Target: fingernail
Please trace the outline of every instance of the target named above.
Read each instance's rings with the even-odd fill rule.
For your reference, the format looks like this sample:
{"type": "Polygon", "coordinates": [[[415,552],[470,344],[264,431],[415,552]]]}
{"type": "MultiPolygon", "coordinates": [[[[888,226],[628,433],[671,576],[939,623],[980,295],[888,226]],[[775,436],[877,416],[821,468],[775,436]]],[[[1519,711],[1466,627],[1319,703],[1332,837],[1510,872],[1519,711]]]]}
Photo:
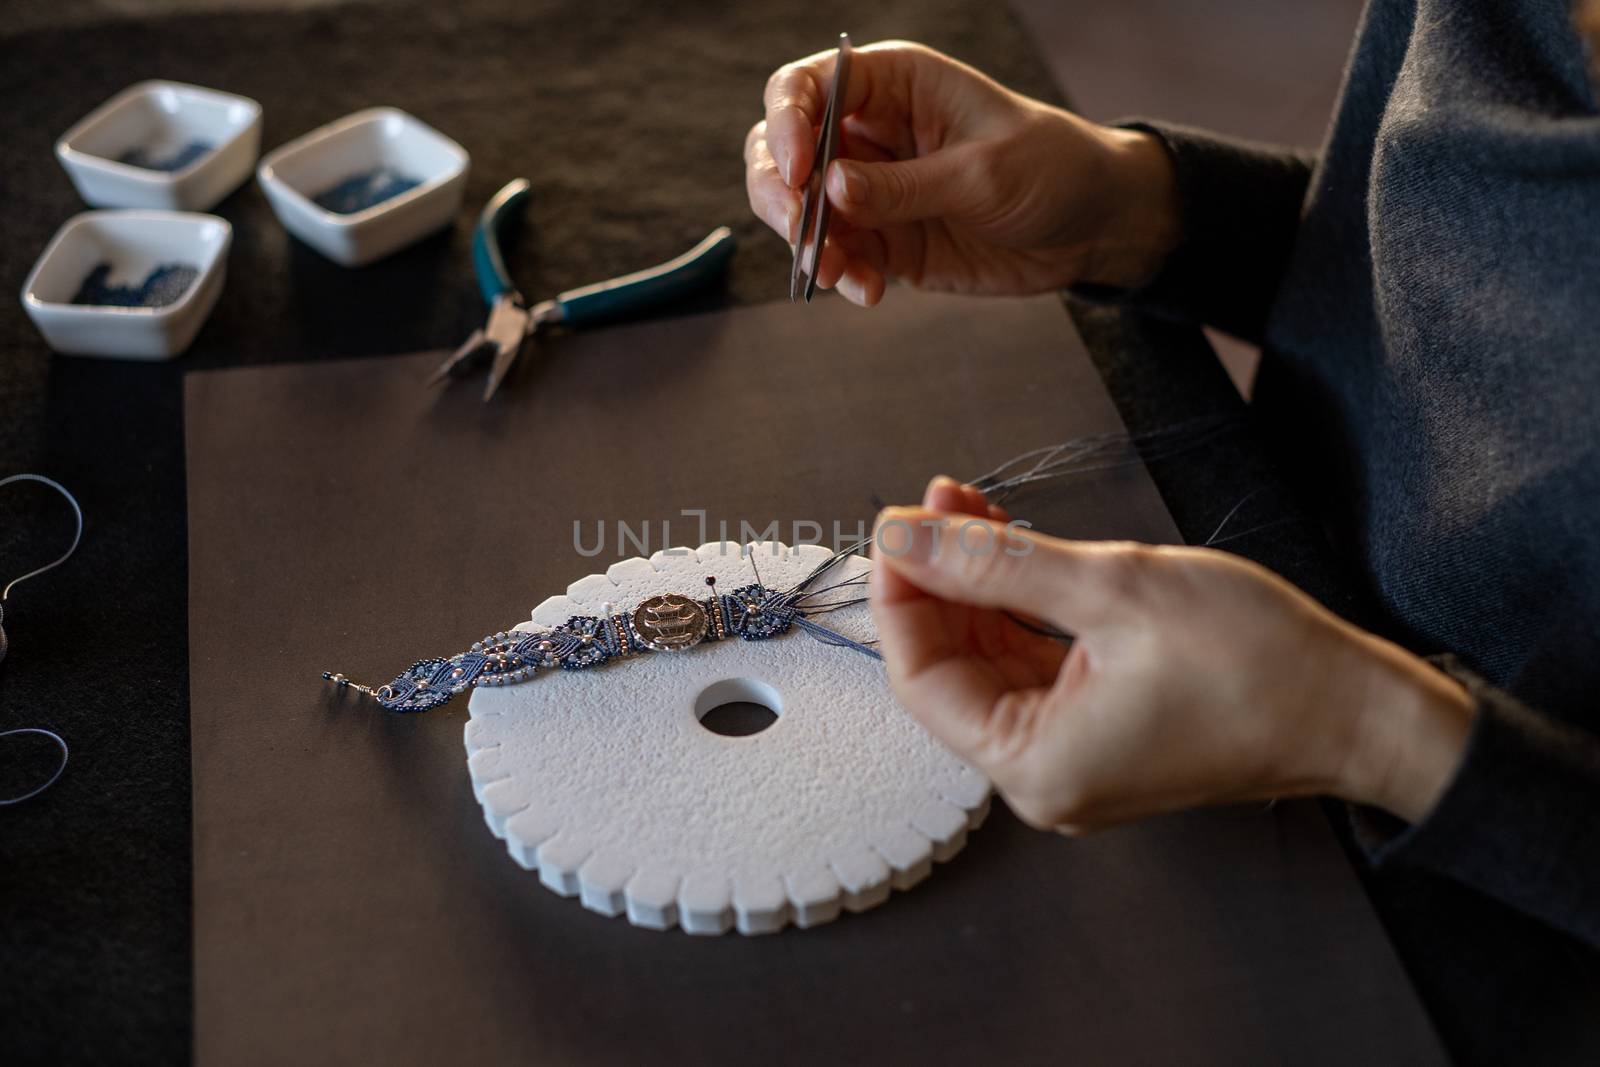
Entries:
{"type": "Polygon", "coordinates": [[[955,484],[955,480],[947,475],[941,474],[934,477],[929,483],[925,490],[923,501],[924,506],[931,508],[934,495],[940,490],[955,484]]]}
{"type": "Polygon", "coordinates": [[[839,176],[837,187],[843,199],[853,203],[864,203],[867,193],[867,183],[864,173],[856,166],[839,161],[834,164],[839,176]]]}
{"type": "Polygon", "coordinates": [[[786,154],[781,162],[782,171],[785,183],[792,188],[794,186],[793,167],[793,157],[786,154]]]}
{"type": "Polygon", "coordinates": [[[880,512],[875,524],[873,541],[875,553],[897,560],[918,564],[925,563],[930,559],[932,551],[932,532],[924,523],[926,514],[921,509],[906,507],[889,507],[880,512]]]}

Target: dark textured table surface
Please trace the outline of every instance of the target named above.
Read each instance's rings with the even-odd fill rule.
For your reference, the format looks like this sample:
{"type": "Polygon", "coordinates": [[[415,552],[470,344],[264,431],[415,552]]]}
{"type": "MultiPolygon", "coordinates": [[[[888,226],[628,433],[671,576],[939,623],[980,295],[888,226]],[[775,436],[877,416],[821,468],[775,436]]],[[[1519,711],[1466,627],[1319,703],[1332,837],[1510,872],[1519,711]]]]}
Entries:
{"type": "MultiPolygon", "coordinates": [[[[365,105],[395,104],[452,134],[474,157],[466,203],[455,227],[365,271],[345,272],[285,235],[252,182],[215,209],[236,226],[227,290],[192,350],[179,362],[155,365],[51,357],[14,300],[0,304],[0,470],[50,473],[76,490],[88,516],[83,546],[69,564],[14,594],[5,618],[13,642],[0,679],[0,726],[55,727],[73,746],[69,770],[45,796],[0,815],[0,1061],[182,1062],[191,1051],[191,821],[181,374],[190,369],[402,353],[454,344],[483,314],[465,265],[469,215],[504,180],[522,174],[533,180],[532,223],[517,236],[517,276],[527,291],[544,295],[681,252],[715,222],[733,224],[742,242],[725,292],[707,295],[697,309],[776,299],[787,278],[787,252],[747,216],[738,153],[767,72],[778,62],[818,48],[840,27],[862,40],[906,35],[950,51],[1022,91],[1050,98],[1056,92],[1025,37],[999,6],[973,2],[810,3],[755,10],[746,4],[648,5],[521,4],[339,6],[324,10],[153,18],[26,34],[0,41],[1,288],[14,294],[55,227],[83,207],[51,154],[52,141],[75,120],[126,84],[151,76],[191,81],[253,96],[265,106],[264,149],[365,105]]],[[[1242,407],[1196,331],[1080,308],[1076,317],[1128,425],[1135,431],[1242,407]]],[[[1245,431],[1204,451],[1151,465],[1175,522],[1189,540],[1202,540],[1237,499],[1276,480],[1270,463],[1245,431]]],[[[1472,1049],[1486,1027],[1482,1012],[1463,1011],[1438,975],[1459,963],[1441,952],[1477,915],[1470,903],[1429,934],[1401,936],[1400,945],[1448,1043],[1472,1049]]],[[[1234,543],[1358,619],[1361,604],[1307,527],[1290,521],[1234,543]]],[[[56,501],[26,487],[4,500],[0,556],[6,567],[44,557],[71,531],[56,501]]],[[[1467,959],[1483,969],[1504,969],[1527,994],[1484,986],[1479,1003],[1550,1002],[1549,989],[1515,960],[1467,959]]],[[[1280,519],[1294,516],[1294,498],[1274,488],[1262,503],[1280,519]]]]}

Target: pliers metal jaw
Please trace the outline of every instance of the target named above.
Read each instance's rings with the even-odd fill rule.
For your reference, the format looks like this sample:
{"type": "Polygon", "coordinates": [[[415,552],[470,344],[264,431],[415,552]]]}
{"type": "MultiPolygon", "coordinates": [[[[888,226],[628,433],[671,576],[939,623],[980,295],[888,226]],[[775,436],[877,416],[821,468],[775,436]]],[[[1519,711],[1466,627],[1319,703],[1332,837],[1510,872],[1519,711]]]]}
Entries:
{"type": "Polygon", "coordinates": [[[491,305],[487,325],[475,330],[467,339],[435,372],[429,381],[430,385],[471,374],[486,361],[492,359],[483,397],[485,401],[493,397],[517,358],[521,347],[537,326],[533,312],[521,305],[519,296],[513,290],[498,294],[491,305]]]}

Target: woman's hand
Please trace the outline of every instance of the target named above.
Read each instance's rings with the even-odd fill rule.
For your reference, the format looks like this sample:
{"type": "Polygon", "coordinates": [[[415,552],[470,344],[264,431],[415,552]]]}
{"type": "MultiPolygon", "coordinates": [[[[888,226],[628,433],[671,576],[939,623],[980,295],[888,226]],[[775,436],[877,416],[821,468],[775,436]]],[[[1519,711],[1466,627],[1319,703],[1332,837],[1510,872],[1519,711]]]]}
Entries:
{"type": "Polygon", "coordinates": [[[1348,625],[1274,574],[1238,557],[1208,549],[1064,541],[1008,527],[977,491],[941,477],[930,485],[922,508],[889,508],[879,519],[871,603],[892,685],[902,704],[935,736],[990,777],[1015,811],[1030,824],[1076,833],[1178,808],[1326,792],[1381,807],[1414,822],[1432,808],[1460,760],[1472,718],[1472,701],[1457,683],[1397,646],[1348,625]],[[1076,635],[1070,650],[1023,627],[1007,613],[1042,621],[1076,635]]]}
{"type": "MultiPolygon", "coordinates": [[[[867,307],[881,299],[887,279],[900,279],[920,288],[986,294],[1027,294],[1085,281],[1133,287],[1153,276],[1178,238],[1178,206],[1170,163],[1155,139],[1142,133],[1106,128],[1009,91],[970,67],[921,45],[884,41],[855,50],[846,94],[840,155],[825,177],[825,190],[836,211],[818,271],[818,282],[867,307]]],[[[765,92],[766,117],[749,131],[745,149],[747,189],[753,212],[793,245],[836,54],[830,50],[782,67],[772,75],[765,92]]]]}

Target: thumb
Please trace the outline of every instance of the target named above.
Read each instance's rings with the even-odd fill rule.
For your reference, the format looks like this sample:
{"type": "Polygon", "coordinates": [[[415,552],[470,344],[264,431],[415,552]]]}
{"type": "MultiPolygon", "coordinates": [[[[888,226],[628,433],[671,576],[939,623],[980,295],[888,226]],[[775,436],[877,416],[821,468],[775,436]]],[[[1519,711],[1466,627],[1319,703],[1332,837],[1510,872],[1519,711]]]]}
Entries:
{"type": "Polygon", "coordinates": [[[961,166],[958,151],[947,149],[912,159],[892,162],[864,162],[856,160],[836,160],[829,168],[826,182],[828,198],[852,225],[873,229],[955,214],[971,207],[970,170],[961,166]]]}
{"type": "Polygon", "coordinates": [[[895,507],[882,512],[874,534],[873,559],[919,589],[947,601],[978,607],[1025,612],[1073,632],[1089,628],[1114,613],[1117,599],[1109,565],[1118,546],[1058,539],[989,519],[914,507],[895,507]]]}

